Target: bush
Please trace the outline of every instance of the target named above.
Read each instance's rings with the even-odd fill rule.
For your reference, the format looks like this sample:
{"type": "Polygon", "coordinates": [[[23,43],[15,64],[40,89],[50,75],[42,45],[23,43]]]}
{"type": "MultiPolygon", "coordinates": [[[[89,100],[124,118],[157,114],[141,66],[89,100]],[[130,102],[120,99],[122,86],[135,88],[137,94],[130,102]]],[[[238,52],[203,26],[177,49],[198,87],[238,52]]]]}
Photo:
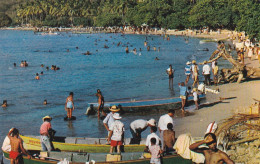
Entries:
{"type": "Polygon", "coordinates": [[[12,22],[11,18],[9,16],[4,13],[0,13],[0,27],[7,26],[9,26],[12,22]]]}

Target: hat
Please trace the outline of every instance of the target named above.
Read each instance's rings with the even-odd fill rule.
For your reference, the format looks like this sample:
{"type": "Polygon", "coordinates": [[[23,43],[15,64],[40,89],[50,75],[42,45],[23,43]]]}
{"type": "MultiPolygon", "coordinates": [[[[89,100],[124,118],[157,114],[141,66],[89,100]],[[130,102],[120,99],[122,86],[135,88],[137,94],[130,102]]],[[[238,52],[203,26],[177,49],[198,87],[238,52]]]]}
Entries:
{"type": "Polygon", "coordinates": [[[52,117],[48,116],[46,116],[42,118],[43,122],[45,119],[49,119],[52,120],[52,117]]]}
{"type": "Polygon", "coordinates": [[[121,110],[115,105],[114,105],[108,109],[113,112],[117,112],[121,110]]]}
{"type": "Polygon", "coordinates": [[[213,122],[209,124],[205,133],[205,134],[210,133],[215,133],[216,130],[218,126],[217,127],[217,123],[214,122],[216,121],[213,122]]]}
{"type": "Polygon", "coordinates": [[[120,117],[119,113],[114,113],[113,116],[113,118],[117,120],[123,118],[121,117],[120,117]]]}
{"type": "Polygon", "coordinates": [[[203,61],[203,64],[206,64],[207,62],[208,61],[203,61]]]}
{"type": "Polygon", "coordinates": [[[195,91],[199,91],[198,90],[197,88],[193,88],[194,93],[195,91]]]}
{"type": "Polygon", "coordinates": [[[155,122],[156,124],[155,119],[151,118],[153,119],[150,119],[147,123],[151,125],[151,126],[155,126],[155,122]]]}
{"type": "Polygon", "coordinates": [[[185,63],[187,64],[185,65],[190,65],[192,63],[189,61],[185,63]]]}
{"type": "Polygon", "coordinates": [[[195,64],[197,62],[194,60],[192,60],[192,64],[195,64]]]}

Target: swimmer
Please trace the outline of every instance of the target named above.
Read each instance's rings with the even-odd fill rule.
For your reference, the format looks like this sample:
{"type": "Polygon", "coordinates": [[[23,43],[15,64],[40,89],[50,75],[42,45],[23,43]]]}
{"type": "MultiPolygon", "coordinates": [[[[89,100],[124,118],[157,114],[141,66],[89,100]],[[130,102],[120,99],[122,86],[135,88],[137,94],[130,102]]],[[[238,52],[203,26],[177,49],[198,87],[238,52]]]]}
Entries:
{"type": "Polygon", "coordinates": [[[65,107],[66,112],[67,110],[67,115],[68,119],[71,119],[72,115],[72,111],[74,110],[74,107],[73,94],[74,96],[73,92],[70,92],[70,93],[66,100],[65,107]]]}
{"type": "Polygon", "coordinates": [[[25,67],[24,62],[22,59],[20,66],[21,67],[25,67]]]}
{"type": "Polygon", "coordinates": [[[125,50],[126,53],[129,53],[129,50],[128,45],[125,50]]]}
{"type": "Polygon", "coordinates": [[[136,56],[137,52],[136,48],[135,47],[133,50],[133,52],[136,56]]]}
{"type": "Polygon", "coordinates": [[[43,63],[42,65],[41,63],[41,67],[44,67],[43,63]]]}
{"type": "Polygon", "coordinates": [[[43,75],[43,71],[41,71],[40,75],[43,75]]]}
{"type": "Polygon", "coordinates": [[[7,107],[7,100],[3,100],[2,108],[3,107],[7,107]]]}
{"type": "Polygon", "coordinates": [[[38,80],[40,79],[38,72],[37,74],[36,72],[36,75],[35,79],[38,80]]]}
{"type": "Polygon", "coordinates": [[[43,103],[43,105],[47,105],[47,100],[45,99],[43,103]]]}
{"type": "Polygon", "coordinates": [[[140,47],[139,51],[141,52],[142,50],[140,47]]]}
{"type": "Polygon", "coordinates": [[[76,47],[76,49],[79,49],[79,47],[76,47]]]}
{"type": "Polygon", "coordinates": [[[28,65],[29,64],[25,61],[27,60],[24,61],[24,66],[27,67],[28,65]]]}
{"type": "Polygon", "coordinates": [[[145,41],[144,44],[144,46],[147,46],[147,41],[145,41]]]}
{"type": "Polygon", "coordinates": [[[85,54],[84,52],[83,55],[91,55],[91,54],[88,50],[85,54]]]}
{"type": "Polygon", "coordinates": [[[150,51],[150,46],[147,46],[147,51],[150,51]]]}
{"type": "Polygon", "coordinates": [[[100,90],[101,89],[97,89],[97,91],[96,95],[98,98],[98,103],[99,105],[97,111],[98,109],[98,118],[100,118],[100,111],[105,117],[105,114],[103,110],[104,106],[104,98],[100,90]]]}
{"type": "Polygon", "coordinates": [[[14,67],[16,67],[16,63],[13,63],[14,67]]]}
{"type": "Polygon", "coordinates": [[[70,52],[70,50],[68,49],[65,51],[70,52]]]}
{"type": "Polygon", "coordinates": [[[49,69],[48,65],[46,68],[47,72],[49,69]]]}
{"type": "Polygon", "coordinates": [[[155,59],[156,60],[160,60],[157,56],[155,59]]]}
{"type": "Polygon", "coordinates": [[[156,47],[154,45],[153,50],[156,51],[156,47]]]}
{"type": "Polygon", "coordinates": [[[58,70],[60,70],[60,67],[56,67],[55,65],[55,71],[58,70]]]}
{"type": "Polygon", "coordinates": [[[158,47],[158,52],[160,52],[160,47],[158,47]]]}

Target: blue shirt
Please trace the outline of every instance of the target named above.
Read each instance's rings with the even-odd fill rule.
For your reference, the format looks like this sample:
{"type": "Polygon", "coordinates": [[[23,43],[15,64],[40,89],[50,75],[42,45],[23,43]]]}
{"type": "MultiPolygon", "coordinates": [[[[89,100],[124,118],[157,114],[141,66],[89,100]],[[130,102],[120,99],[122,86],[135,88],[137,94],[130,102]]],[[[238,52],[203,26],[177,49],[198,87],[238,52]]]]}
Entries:
{"type": "Polygon", "coordinates": [[[187,88],[186,86],[179,86],[180,88],[180,95],[182,96],[186,96],[187,88]]]}

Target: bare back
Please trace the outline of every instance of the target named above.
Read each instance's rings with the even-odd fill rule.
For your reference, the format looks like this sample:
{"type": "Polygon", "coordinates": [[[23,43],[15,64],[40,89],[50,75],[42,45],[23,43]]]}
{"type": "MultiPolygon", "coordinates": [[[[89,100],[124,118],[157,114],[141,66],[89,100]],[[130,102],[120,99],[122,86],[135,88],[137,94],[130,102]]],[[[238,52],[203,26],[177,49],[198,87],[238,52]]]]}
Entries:
{"type": "Polygon", "coordinates": [[[205,164],[223,164],[224,162],[228,164],[230,162],[232,162],[233,163],[225,153],[219,150],[216,151],[218,152],[215,152],[211,150],[207,149],[209,150],[204,150],[203,152],[205,156],[205,164]]]}
{"type": "Polygon", "coordinates": [[[163,133],[164,145],[168,147],[168,148],[172,148],[175,142],[175,132],[171,130],[165,130],[163,133]]]}
{"type": "Polygon", "coordinates": [[[22,143],[22,140],[18,138],[14,137],[10,137],[11,151],[18,152],[20,152],[22,143]]]}

